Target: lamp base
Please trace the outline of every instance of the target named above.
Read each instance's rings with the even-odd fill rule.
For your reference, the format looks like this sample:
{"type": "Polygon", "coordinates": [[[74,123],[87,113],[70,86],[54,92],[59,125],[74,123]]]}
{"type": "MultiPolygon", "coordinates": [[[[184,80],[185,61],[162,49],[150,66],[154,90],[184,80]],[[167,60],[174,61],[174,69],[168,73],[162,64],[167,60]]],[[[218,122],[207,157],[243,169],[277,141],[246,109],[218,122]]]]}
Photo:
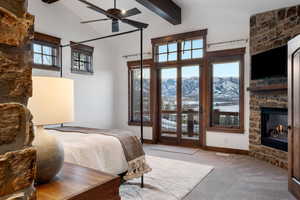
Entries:
{"type": "Polygon", "coordinates": [[[58,174],[62,167],[64,162],[64,150],[62,145],[55,137],[50,135],[43,127],[44,126],[37,126],[35,133],[35,138],[33,142],[33,146],[36,147],[37,151],[37,169],[36,182],[37,184],[41,184],[49,182],[51,180],[58,174]]]}

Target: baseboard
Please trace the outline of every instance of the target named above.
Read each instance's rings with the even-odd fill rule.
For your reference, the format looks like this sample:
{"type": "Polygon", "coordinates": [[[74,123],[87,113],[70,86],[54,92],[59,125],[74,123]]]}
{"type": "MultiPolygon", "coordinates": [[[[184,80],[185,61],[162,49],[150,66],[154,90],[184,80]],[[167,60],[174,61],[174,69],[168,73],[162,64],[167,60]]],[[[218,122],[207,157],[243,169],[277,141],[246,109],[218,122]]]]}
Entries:
{"type": "MultiPolygon", "coordinates": [[[[205,147],[195,146],[196,147],[204,150],[211,151],[219,152],[224,153],[232,154],[249,155],[249,151],[247,150],[236,149],[220,147],[206,146],[205,147]]],[[[156,144],[152,141],[154,140],[144,139],[144,143],[147,144],[156,144]]],[[[181,145],[168,144],[162,143],[158,143],[160,144],[174,146],[179,146],[181,145]]],[[[190,147],[192,146],[188,146],[186,147],[190,147]]]]}
{"type": "Polygon", "coordinates": [[[147,144],[154,144],[153,140],[148,139],[144,139],[144,143],[147,144]]]}
{"type": "Polygon", "coordinates": [[[218,147],[207,146],[203,149],[210,151],[214,151],[223,153],[236,154],[245,155],[249,155],[249,151],[248,150],[232,149],[230,148],[218,147]]]}

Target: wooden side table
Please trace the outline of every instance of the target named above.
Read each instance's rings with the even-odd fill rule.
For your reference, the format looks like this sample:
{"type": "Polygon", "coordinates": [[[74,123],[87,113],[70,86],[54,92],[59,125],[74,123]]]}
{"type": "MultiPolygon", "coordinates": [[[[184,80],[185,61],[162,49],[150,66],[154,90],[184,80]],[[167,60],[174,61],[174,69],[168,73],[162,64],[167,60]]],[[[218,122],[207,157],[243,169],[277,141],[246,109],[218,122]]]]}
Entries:
{"type": "Polygon", "coordinates": [[[120,184],[121,182],[120,177],[111,175],[106,173],[72,164],[65,163],[62,170],[58,176],[54,180],[49,183],[42,185],[37,186],[37,199],[40,200],[120,200],[119,191],[120,184]]]}

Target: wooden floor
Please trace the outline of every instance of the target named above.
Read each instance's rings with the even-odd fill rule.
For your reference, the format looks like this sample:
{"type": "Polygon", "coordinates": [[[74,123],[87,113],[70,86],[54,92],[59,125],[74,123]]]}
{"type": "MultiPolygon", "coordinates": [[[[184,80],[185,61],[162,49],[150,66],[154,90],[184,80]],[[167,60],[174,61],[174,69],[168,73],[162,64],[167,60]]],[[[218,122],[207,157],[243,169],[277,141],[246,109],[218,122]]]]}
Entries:
{"type": "Polygon", "coordinates": [[[170,158],[179,160],[210,165],[214,166],[215,170],[199,184],[193,190],[184,200],[296,200],[289,193],[287,187],[287,171],[276,167],[262,161],[256,160],[248,156],[234,155],[224,156],[220,155],[216,155],[216,152],[212,152],[200,150],[192,155],[181,153],[164,151],[153,149],[153,145],[145,145],[145,150],[148,155],[170,158]]]}

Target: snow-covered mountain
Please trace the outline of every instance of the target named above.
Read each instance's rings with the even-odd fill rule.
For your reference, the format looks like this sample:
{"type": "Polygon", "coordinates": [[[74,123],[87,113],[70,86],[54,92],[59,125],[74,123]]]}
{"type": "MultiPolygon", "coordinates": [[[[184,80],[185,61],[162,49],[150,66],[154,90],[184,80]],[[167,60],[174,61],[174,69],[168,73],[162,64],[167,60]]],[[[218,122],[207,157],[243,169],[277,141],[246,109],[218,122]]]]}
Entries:
{"type": "Polygon", "coordinates": [[[217,99],[234,99],[239,98],[239,78],[233,77],[215,77],[214,80],[214,98],[217,99]]]}
{"type": "MultiPolygon", "coordinates": [[[[214,97],[215,99],[224,100],[230,100],[235,99],[239,97],[239,78],[233,77],[215,77],[213,87],[214,85],[214,97]]],[[[182,82],[183,90],[182,88],[183,96],[186,97],[190,97],[198,99],[199,89],[199,83],[198,78],[191,78],[187,79],[183,79],[182,82]]],[[[176,87],[177,87],[175,79],[166,79],[162,80],[162,92],[163,96],[168,97],[175,97],[176,95],[176,87]]],[[[144,93],[148,92],[150,88],[150,81],[148,80],[144,80],[144,93]]],[[[139,82],[137,79],[137,81],[134,85],[136,86],[135,90],[139,92],[139,82]]]]}
{"type": "MultiPolygon", "coordinates": [[[[214,98],[219,99],[234,99],[239,97],[239,79],[234,77],[216,77],[218,78],[214,78],[214,98]]],[[[188,97],[194,97],[198,96],[199,92],[199,83],[198,78],[188,78],[190,79],[185,79],[182,81],[183,89],[183,96],[188,97]]],[[[175,96],[176,94],[176,81],[173,79],[167,79],[162,81],[162,94],[165,96],[175,96]]]]}

